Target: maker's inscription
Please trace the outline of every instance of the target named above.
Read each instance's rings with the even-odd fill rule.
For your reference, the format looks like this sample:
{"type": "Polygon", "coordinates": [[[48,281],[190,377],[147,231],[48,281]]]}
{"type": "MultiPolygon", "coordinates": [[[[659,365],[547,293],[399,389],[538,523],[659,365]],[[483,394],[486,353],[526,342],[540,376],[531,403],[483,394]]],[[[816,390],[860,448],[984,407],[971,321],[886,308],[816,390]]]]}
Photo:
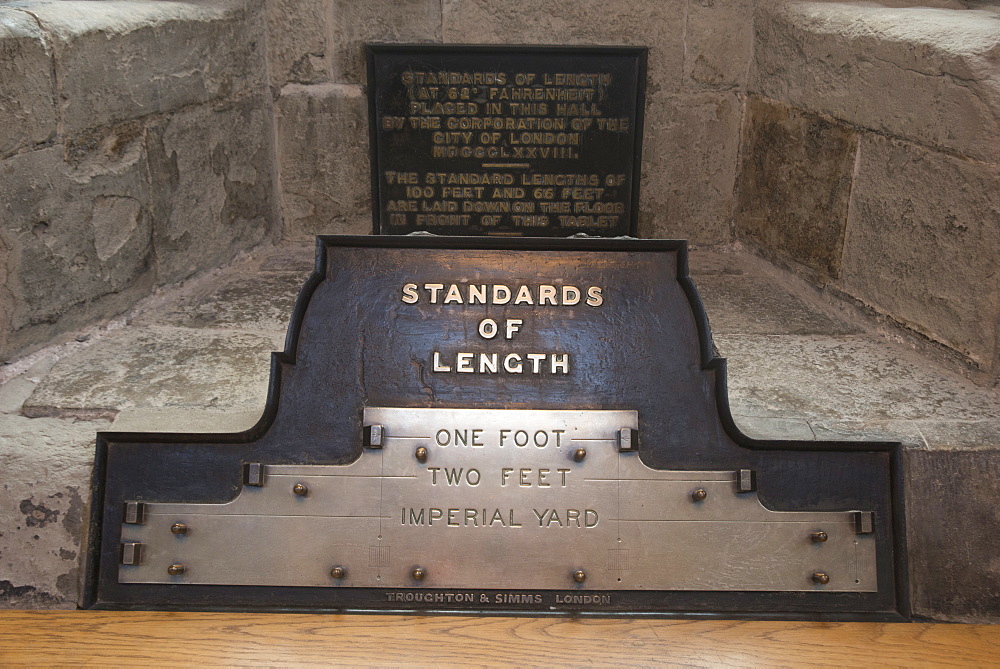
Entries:
{"type": "Polygon", "coordinates": [[[479,47],[404,47],[379,45],[369,48],[373,174],[377,231],[396,235],[422,229],[441,234],[562,236],[580,233],[610,236],[634,233],[636,210],[645,56],[643,49],[578,49],[479,47]]]}

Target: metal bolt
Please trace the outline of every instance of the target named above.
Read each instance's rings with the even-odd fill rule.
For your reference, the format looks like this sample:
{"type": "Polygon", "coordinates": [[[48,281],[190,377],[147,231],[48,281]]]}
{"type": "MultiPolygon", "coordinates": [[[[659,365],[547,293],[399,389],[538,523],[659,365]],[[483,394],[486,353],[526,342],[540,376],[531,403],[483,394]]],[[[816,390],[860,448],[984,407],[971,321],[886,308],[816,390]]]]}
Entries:
{"type": "Polygon", "coordinates": [[[171,525],[170,532],[177,535],[185,535],[188,531],[188,526],[183,523],[175,523],[171,525]]]}
{"type": "Polygon", "coordinates": [[[427,461],[428,455],[428,451],[426,447],[420,445],[415,452],[415,456],[418,461],[422,463],[427,461]]]}
{"type": "Polygon", "coordinates": [[[830,579],[829,575],[825,573],[821,572],[817,572],[812,575],[812,579],[814,583],[824,585],[829,583],[830,579]]]}
{"type": "Polygon", "coordinates": [[[586,449],[582,448],[579,448],[575,450],[573,457],[576,462],[582,462],[585,458],[587,454],[586,449]]]}
{"type": "Polygon", "coordinates": [[[823,531],[815,531],[810,534],[811,540],[815,543],[822,543],[828,541],[828,534],[823,531]]]}
{"type": "Polygon", "coordinates": [[[426,573],[424,569],[420,567],[415,567],[412,572],[412,578],[419,581],[425,579],[426,573]]]}
{"type": "Polygon", "coordinates": [[[167,573],[172,576],[176,576],[180,575],[184,573],[186,569],[183,564],[171,564],[167,569],[167,573]]]}
{"type": "Polygon", "coordinates": [[[704,501],[707,497],[707,492],[704,488],[700,488],[691,492],[690,494],[693,501],[704,501]]]}
{"type": "Polygon", "coordinates": [[[573,578],[577,583],[583,583],[586,579],[586,573],[582,570],[577,570],[573,572],[573,578]]]}
{"type": "Polygon", "coordinates": [[[336,566],[332,568],[330,574],[332,578],[338,579],[342,579],[346,574],[346,570],[342,567],[336,566]]]}
{"type": "Polygon", "coordinates": [[[308,493],[308,488],[306,484],[302,483],[297,483],[293,485],[292,490],[295,495],[302,496],[306,496],[308,493]]]}

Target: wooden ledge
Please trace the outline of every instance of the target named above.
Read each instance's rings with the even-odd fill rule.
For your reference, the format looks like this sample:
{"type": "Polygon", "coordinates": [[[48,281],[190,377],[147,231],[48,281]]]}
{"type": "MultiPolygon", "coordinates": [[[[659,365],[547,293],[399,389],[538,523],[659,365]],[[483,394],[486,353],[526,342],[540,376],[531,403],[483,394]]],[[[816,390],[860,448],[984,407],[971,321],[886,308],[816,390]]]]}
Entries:
{"type": "Polygon", "coordinates": [[[629,665],[749,666],[803,665],[856,666],[993,665],[1000,657],[1000,626],[928,624],[762,622],[428,616],[50,611],[0,611],[0,665],[15,665],[283,665],[403,665],[520,666],[570,664],[629,665]]]}

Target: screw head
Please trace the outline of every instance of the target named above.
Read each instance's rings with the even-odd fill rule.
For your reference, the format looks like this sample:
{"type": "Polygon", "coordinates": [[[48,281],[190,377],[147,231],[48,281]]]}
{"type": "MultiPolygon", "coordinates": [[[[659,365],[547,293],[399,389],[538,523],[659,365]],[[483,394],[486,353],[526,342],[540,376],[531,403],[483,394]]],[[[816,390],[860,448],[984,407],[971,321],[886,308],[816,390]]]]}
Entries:
{"type": "Polygon", "coordinates": [[[578,569],[573,572],[573,580],[579,583],[583,583],[586,579],[586,573],[582,569],[578,569]]]}
{"type": "Polygon", "coordinates": [[[183,523],[175,523],[171,525],[170,530],[172,534],[179,535],[183,535],[187,534],[188,530],[188,526],[183,523]]]}
{"type": "Polygon", "coordinates": [[[707,497],[707,492],[704,488],[700,488],[691,492],[690,494],[693,501],[704,501],[707,497]]]}
{"type": "Polygon", "coordinates": [[[822,584],[824,585],[829,583],[830,579],[829,575],[825,573],[821,572],[817,572],[812,575],[812,581],[817,584],[822,584]]]}
{"type": "Polygon", "coordinates": [[[346,574],[346,569],[340,566],[336,566],[331,569],[330,574],[332,578],[338,579],[342,579],[346,574]]]}
{"type": "Polygon", "coordinates": [[[172,576],[176,576],[180,575],[184,573],[186,569],[183,564],[171,564],[167,569],[167,573],[172,576]]]}
{"type": "Polygon", "coordinates": [[[582,462],[585,458],[587,454],[586,449],[582,448],[579,448],[574,451],[573,457],[576,462],[582,462]]]}
{"type": "Polygon", "coordinates": [[[300,496],[306,496],[308,493],[308,486],[303,483],[295,483],[292,488],[293,494],[300,496]]]}
{"type": "Polygon", "coordinates": [[[415,457],[418,461],[422,463],[427,461],[428,456],[428,452],[427,447],[421,446],[416,449],[415,453],[415,457]]]}
{"type": "Polygon", "coordinates": [[[419,581],[424,579],[426,575],[426,571],[421,567],[417,567],[412,570],[411,575],[413,579],[419,581]]]}
{"type": "Polygon", "coordinates": [[[815,531],[810,534],[811,542],[818,543],[822,543],[828,541],[828,534],[823,531],[815,531]]]}

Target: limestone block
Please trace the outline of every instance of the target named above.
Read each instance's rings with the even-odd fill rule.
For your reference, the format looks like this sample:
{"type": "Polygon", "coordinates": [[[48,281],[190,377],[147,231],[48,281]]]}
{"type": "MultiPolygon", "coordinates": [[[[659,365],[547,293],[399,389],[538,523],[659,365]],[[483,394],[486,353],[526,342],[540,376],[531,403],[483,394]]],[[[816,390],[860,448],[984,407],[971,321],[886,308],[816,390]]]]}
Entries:
{"type": "Polygon", "coordinates": [[[873,4],[784,1],[759,3],[756,26],[755,69],[750,89],[800,108],[820,112],[883,132],[995,162],[1000,161],[1000,19],[996,8],[962,10],[921,7],[884,7],[873,4]]]}
{"type": "Polygon", "coordinates": [[[1000,623],[1000,559],[997,554],[997,529],[1000,525],[1000,451],[996,447],[973,451],[939,451],[909,450],[904,454],[907,506],[907,547],[910,571],[912,610],[918,616],[953,622],[1000,623]]]}
{"type": "Polygon", "coordinates": [[[734,219],[737,234],[751,239],[770,255],[799,263],[813,270],[821,281],[839,276],[852,177],[858,142],[855,132],[814,115],[752,97],[747,106],[746,133],[734,219]]]}
{"type": "Polygon", "coordinates": [[[68,163],[60,146],[22,154],[0,161],[0,245],[7,249],[5,291],[9,296],[9,336],[3,355],[121,310],[148,288],[152,258],[152,218],[141,127],[125,124],[93,138],[92,145],[72,147],[68,163]]]}
{"type": "Polygon", "coordinates": [[[308,84],[329,81],[331,74],[331,54],[327,42],[329,9],[331,5],[328,0],[265,0],[268,63],[271,86],[277,89],[289,82],[308,84]]]}
{"type": "Polygon", "coordinates": [[[59,361],[39,384],[24,405],[23,414],[32,416],[113,414],[122,409],[192,406],[200,408],[248,410],[263,409],[269,375],[271,351],[283,348],[283,336],[276,333],[268,336],[251,333],[158,327],[133,329],[119,336],[103,339],[87,349],[59,361]]]}
{"type": "MultiPolygon", "coordinates": [[[[442,15],[441,0],[328,0],[330,7],[330,23],[333,64],[333,81],[339,83],[364,83],[366,79],[366,67],[363,52],[363,43],[370,42],[417,43],[442,41],[442,15]]],[[[458,41],[468,43],[480,40],[467,38],[458,41]]]]}
{"type": "Polygon", "coordinates": [[[715,336],[715,342],[722,355],[728,359],[730,396],[734,413],[789,418],[804,418],[812,422],[845,424],[852,421],[862,425],[888,421],[926,421],[930,423],[964,423],[972,421],[991,421],[1000,423],[1000,395],[949,373],[913,351],[881,341],[855,336],[828,337],[819,335],[771,336],[729,334],[715,336]]]}
{"type": "Polygon", "coordinates": [[[219,1],[192,3],[125,0],[34,0],[24,3],[37,16],[52,45],[55,57],[55,76],[59,84],[65,133],[71,135],[84,129],[229,96],[261,85],[264,71],[263,26],[259,16],[261,0],[219,1]]]}
{"type": "Polygon", "coordinates": [[[1000,251],[1000,169],[870,135],[863,140],[844,248],[843,289],[869,305],[960,351],[988,369],[996,354],[998,313],[1000,309],[1000,274],[997,270],[1000,251]]]}
{"type": "Polygon", "coordinates": [[[268,107],[260,96],[252,96],[235,103],[217,107],[201,106],[175,114],[150,128],[147,138],[151,183],[156,184],[154,210],[157,223],[154,232],[157,255],[157,282],[162,285],[185,279],[197,271],[218,266],[232,259],[236,254],[259,244],[275,230],[278,220],[273,189],[272,167],[273,154],[268,107]]]}
{"type": "Polygon", "coordinates": [[[31,15],[18,9],[0,7],[0,155],[6,155],[18,149],[44,142],[54,135],[56,130],[56,113],[51,59],[46,49],[41,29],[31,15]]]}
{"type": "Polygon", "coordinates": [[[677,92],[683,77],[686,0],[657,0],[650,2],[611,2],[599,0],[443,0],[443,37],[445,42],[468,43],[599,45],[632,45],[649,47],[649,92],[677,92]]]}
{"type": "Polygon", "coordinates": [[[684,61],[685,84],[724,89],[737,88],[741,90],[745,89],[753,51],[753,10],[751,0],[689,0],[686,21],[684,61]]]}
{"type": "Polygon", "coordinates": [[[0,415],[0,470],[4,473],[0,490],[0,607],[35,608],[76,608],[79,597],[90,489],[90,477],[94,455],[97,431],[107,429],[109,422],[48,419],[32,419],[10,415],[0,415]]]}
{"type": "Polygon", "coordinates": [[[329,84],[307,86],[290,84],[284,87],[276,104],[280,168],[286,237],[297,237],[321,234],[365,234],[372,230],[370,166],[368,155],[367,100],[358,86],[329,84]]]}
{"type": "Polygon", "coordinates": [[[662,92],[649,96],[646,108],[640,198],[640,236],[679,238],[702,244],[728,243],[742,106],[735,93],[703,93],[691,95],[675,95],[662,92]]]}

